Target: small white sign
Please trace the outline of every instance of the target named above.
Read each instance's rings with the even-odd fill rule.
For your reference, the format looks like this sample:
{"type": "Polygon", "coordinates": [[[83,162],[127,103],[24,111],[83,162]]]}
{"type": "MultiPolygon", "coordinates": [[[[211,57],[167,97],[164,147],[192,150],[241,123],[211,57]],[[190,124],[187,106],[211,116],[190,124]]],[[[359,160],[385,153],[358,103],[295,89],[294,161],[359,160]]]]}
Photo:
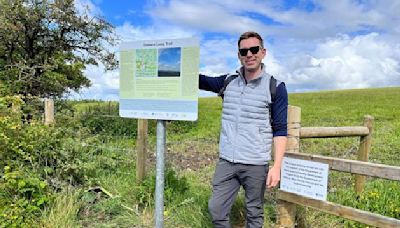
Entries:
{"type": "Polygon", "coordinates": [[[327,195],[327,191],[328,175],[329,165],[321,163],[304,160],[289,158],[285,156],[282,163],[281,176],[281,180],[280,189],[284,191],[294,193],[314,199],[326,201],[327,195]]]}

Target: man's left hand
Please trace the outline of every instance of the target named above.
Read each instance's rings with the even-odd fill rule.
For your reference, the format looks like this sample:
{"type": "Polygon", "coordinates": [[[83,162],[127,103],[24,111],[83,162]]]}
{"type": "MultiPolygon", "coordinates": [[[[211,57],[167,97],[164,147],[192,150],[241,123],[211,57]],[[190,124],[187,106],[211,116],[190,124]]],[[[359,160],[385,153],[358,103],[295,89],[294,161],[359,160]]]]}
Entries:
{"type": "Polygon", "coordinates": [[[272,188],[276,186],[277,186],[278,182],[279,184],[280,178],[280,167],[276,166],[274,166],[269,170],[266,182],[266,184],[268,188],[272,188]]]}

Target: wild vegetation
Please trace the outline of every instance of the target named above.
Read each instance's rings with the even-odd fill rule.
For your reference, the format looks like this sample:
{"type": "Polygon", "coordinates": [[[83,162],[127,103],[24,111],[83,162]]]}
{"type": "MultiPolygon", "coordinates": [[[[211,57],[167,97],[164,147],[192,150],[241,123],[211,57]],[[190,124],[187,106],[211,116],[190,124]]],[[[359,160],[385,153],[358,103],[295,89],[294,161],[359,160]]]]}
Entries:
{"type": "MultiPolygon", "coordinates": [[[[118,118],[118,102],[57,102],[55,125],[44,126],[39,112],[29,123],[23,121],[21,108],[28,106],[22,99],[14,96],[2,96],[0,103],[0,227],[152,227],[154,223],[154,200],[155,178],[154,169],[155,121],[149,121],[149,153],[147,166],[148,174],[142,184],[135,183],[135,156],[136,120],[118,118]]],[[[216,160],[218,138],[220,126],[221,102],[219,98],[202,98],[199,102],[199,120],[195,122],[172,121],[167,123],[167,159],[164,218],[166,227],[211,227],[210,220],[207,210],[207,202],[211,192],[210,184],[216,160]]],[[[357,126],[362,124],[363,115],[368,114],[375,117],[372,150],[370,154],[370,162],[400,166],[397,154],[400,149],[400,99],[400,88],[384,88],[380,89],[369,89],[290,94],[289,103],[302,108],[302,126],[357,126]]],[[[400,186],[399,182],[369,178],[363,194],[358,197],[353,191],[354,178],[348,174],[330,172],[328,200],[345,205],[400,219],[400,186]]],[[[359,138],[341,138],[337,139],[305,139],[301,141],[301,152],[351,159],[355,159],[359,142],[359,138]]],[[[298,227],[367,227],[358,223],[305,208],[299,207],[298,227]]],[[[265,226],[270,227],[276,222],[275,191],[267,191],[266,196],[266,213],[265,226]]],[[[238,228],[244,223],[244,199],[242,191],[233,207],[232,220],[238,228]]]]}

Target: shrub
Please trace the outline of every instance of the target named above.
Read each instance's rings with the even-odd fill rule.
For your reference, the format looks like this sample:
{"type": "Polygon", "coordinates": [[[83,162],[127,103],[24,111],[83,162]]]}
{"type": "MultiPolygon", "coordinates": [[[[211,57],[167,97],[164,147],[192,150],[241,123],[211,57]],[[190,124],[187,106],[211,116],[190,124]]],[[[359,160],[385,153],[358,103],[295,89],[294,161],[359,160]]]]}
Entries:
{"type": "Polygon", "coordinates": [[[50,199],[50,193],[48,187],[47,182],[34,173],[29,170],[18,168],[12,170],[10,166],[4,166],[4,174],[0,180],[0,219],[5,227],[26,227],[35,222],[41,213],[41,211],[50,199]]]}

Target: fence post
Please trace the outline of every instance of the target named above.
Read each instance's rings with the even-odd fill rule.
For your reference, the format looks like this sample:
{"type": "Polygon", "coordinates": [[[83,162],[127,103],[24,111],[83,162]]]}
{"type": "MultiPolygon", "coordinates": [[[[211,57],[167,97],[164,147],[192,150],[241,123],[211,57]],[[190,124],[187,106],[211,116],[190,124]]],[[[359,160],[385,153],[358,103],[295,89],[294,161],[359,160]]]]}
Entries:
{"type": "MultiPolygon", "coordinates": [[[[358,152],[358,157],[356,158],[360,161],[368,161],[369,155],[371,149],[372,139],[372,134],[374,118],[373,117],[369,115],[365,115],[364,118],[363,122],[363,126],[367,126],[369,130],[369,134],[366,136],[361,136],[360,139],[360,144],[358,152]]],[[[361,194],[363,191],[366,178],[364,175],[356,175],[355,186],[355,190],[357,194],[361,194]]]]}
{"type": "Polygon", "coordinates": [[[143,180],[145,175],[146,169],[145,165],[146,163],[147,142],[148,132],[148,120],[146,119],[138,119],[137,136],[136,148],[137,148],[136,172],[136,181],[139,185],[143,180]]]}
{"type": "Polygon", "coordinates": [[[44,123],[45,125],[49,125],[54,123],[54,100],[52,99],[45,98],[44,102],[45,114],[45,118],[44,123]]]}
{"type": "Polygon", "coordinates": [[[13,101],[11,104],[11,111],[14,113],[19,113],[21,110],[21,106],[19,102],[17,102],[13,101]]]}
{"type": "MultiPolygon", "coordinates": [[[[288,141],[286,151],[298,153],[300,150],[300,138],[301,116],[301,108],[299,107],[288,105],[288,141]]],[[[282,200],[278,200],[277,208],[278,212],[277,227],[288,227],[292,228],[295,227],[296,204],[290,203],[282,200]]]]}

